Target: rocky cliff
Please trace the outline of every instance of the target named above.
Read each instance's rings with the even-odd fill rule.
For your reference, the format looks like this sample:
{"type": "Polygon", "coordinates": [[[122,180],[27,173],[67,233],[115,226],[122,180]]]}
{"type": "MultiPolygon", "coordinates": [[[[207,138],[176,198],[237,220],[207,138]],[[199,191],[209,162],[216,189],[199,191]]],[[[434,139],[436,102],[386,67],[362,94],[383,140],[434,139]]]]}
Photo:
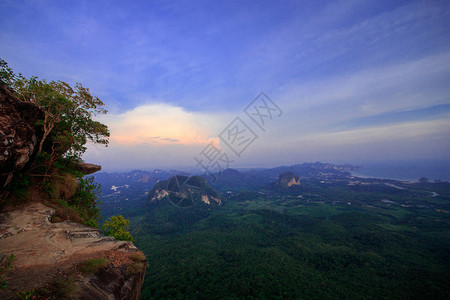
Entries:
{"type": "Polygon", "coordinates": [[[203,177],[199,176],[192,176],[190,177],[177,175],[172,177],[167,180],[157,182],[149,194],[148,200],[150,204],[162,201],[166,201],[176,206],[183,207],[191,207],[198,204],[215,205],[221,205],[222,203],[219,193],[207,183],[203,177]]]}
{"type": "Polygon", "coordinates": [[[30,163],[37,151],[39,143],[43,133],[40,127],[36,124],[45,117],[42,110],[31,102],[25,102],[21,101],[14,96],[9,88],[0,82],[0,190],[6,186],[12,179],[14,172],[20,171],[30,163]]]}
{"type": "Polygon", "coordinates": [[[0,253],[8,258],[12,253],[17,259],[12,263],[13,267],[5,275],[9,282],[6,289],[0,291],[0,299],[16,299],[17,293],[33,291],[36,295],[50,295],[57,298],[61,297],[79,299],[139,299],[140,292],[144,277],[146,268],[145,256],[129,241],[117,241],[111,237],[103,236],[98,229],[86,226],[70,221],[52,224],[51,220],[54,210],[40,203],[29,203],[18,209],[13,211],[0,214],[0,253]],[[99,268],[85,272],[85,265],[103,262],[99,268]]]}
{"type": "MultiPolygon", "coordinates": [[[[38,192],[43,189],[41,183],[31,180],[21,184],[27,188],[27,197],[10,197],[6,188],[13,178],[20,178],[17,174],[25,171],[35,160],[43,133],[40,124],[44,116],[43,111],[33,103],[21,101],[14,96],[11,90],[0,82],[0,209],[4,210],[0,214],[0,299],[138,299],[143,282],[147,263],[143,254],[131,242],[117,241],[111,237],[103,236],[100,230],[71,221],[56,223],[51,220],[56,211],[42,203],[59,204],[59,208],[66,208],[77,187],[77,180],[69,174],[55,171],[51,174],[45,174],[49,185],[54,184],[54,194],[38,192]],[[56,187],[59,183],[62,194],[56,187]],[[54,182],[52,178],[58,178],[58,182],[54,182]],[[8,259],[14,257],[14,262],[8,259]]],[[[86,175],[100,170],[100,166],[78,162],[74,167],[86,175]]],[[[59,220],[70,219],[70,214],[66,219],[59,216],[59,220]]],[[[73,214],[76,210],[72,206],[70,210],[73,214]]],[[[70,204],[76,206],[80,203],[70,204]]]]}
{"type": "Polygon", "coordinates": [[[300,181],[299,176],[294,174],[291,172],[287,172],[280,175],[278,180],[276,183],[276,185],[282,188],[289,188],[295,186],[300,186],[300,181]]]}

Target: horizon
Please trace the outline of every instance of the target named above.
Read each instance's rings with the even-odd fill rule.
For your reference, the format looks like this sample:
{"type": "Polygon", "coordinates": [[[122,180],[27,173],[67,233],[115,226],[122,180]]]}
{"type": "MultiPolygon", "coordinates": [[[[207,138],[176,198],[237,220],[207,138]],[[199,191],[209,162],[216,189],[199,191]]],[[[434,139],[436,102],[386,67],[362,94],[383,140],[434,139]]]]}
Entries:
{"type": "Polygon", "coordinates": [[[72,84],[80,82],[103,101],[109,114],[96,118],[111,130],[110,147],[89,145],[83,159],[88,162],[102,165],[105,170],[162,169],[181,169],[201,167],[197,159],[214,147],[227,155],[229,168],[269,167],[319,161],[340,164],[415,161],[441,161],[444,168],[450,166],[450,40],[447,32],[450,25],[450,3],[438,1],[346,1],[286,2],[266,1],[255,3],[194,1],[189,3],[177,2],[132,3],[35,1],[5,1],[0,4],[3,17],[0,21],[0,58],[6,60],[15,72],[50,80],[61,80],[72,84]],[[227,145],[231,130],[237,124],[253,133],[244,146],[227,145]],[[255,115],[254,104],[258,104],[265,116],[255,115]]]}
{"type": "MultiPolygon", "coordinates": [[[[371,161],[361,162],[357,164],[347,163],[335,163],[323,161],[300,162],[296,164],[288,165],[252,166],[231,166],[228,168],[244,173],[251,170],[266,170],[281,167],[290,167],[303,164],[312,164],[316,163],[329,164],[340,166],[344,166],[348,165],[359,168],[359,170],[351,171],[352,176],[363,178],[370,178],[387,179],[404,181],[417,182],[420,178],[425,177],[431,181],[435,180],[450,181],[450,175],[447,168],[450,166],[450,161],[432,160],[426,160],[416,161],[405,160],[385,161],[371,161]]],[[[135,169],[103,169],[97,173],[118,174],[123,174],[135,172],[174,171],[184,172],[193,175],[209,175],[200,168],[187,167],[173,168],[161,168],[143,167],[135,169]]]]}

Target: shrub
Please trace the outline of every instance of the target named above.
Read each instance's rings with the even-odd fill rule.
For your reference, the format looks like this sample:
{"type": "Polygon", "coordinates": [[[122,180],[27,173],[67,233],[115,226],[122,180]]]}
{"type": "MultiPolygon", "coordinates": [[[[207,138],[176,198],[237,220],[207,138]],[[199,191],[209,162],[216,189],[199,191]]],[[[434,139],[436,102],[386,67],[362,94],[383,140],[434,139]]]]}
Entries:
{"type": "Polygon", "coordinates": [[[117,240],[124,240],[133,241],[133,238],[129,231],[129,220],[125,219],[122,215],[117,215],[119,216],[111,216],[110,219],[105,222],[102,228],[104,232],[105,235],[114,237],[117,240]]]}
{"type": "Polygon", "coordinates": [[[16,257],[12,254],[11,254],[4,264],[5,265],[0,266],[0,290],[3,289],[5,289],[7,287],[8,281],[2,278],[5,273],[10,269],[13,268],[12,264],[16,259],[16,257]]]}
{"type": "Polygon", "coordinates": [[[23,291],[16,293],[18,299],[22,300],[26,300],[35,299],[36,295],[35,291],[33,290],[29,290],[31,291],[23,291]]]}
{"type": "Polygon", "coordinates": [[[138,262],[145,262],[147,260],[145,256],[142,252],[138,251],[140,252],[137,252],[133,253],[130,257],[133,261],[138,262]]]}
{"type": "Polygon", "coordinates": [[[130,275],[132,274],[136,274],[144,270],[145,265],[146,264],[142,263],[135,262],[128,265],[126,270],[126,274],[130,275]]]}
{"type": "Polygon", "coordinates": [[[100,192],[100,185],[95,182],[93,176],[89,177],[80,177],[77,179],[78,183],[78,187],[76,192],[74,196],[68,201],[70,205],[75,206],[80,213],[84,221],[87,225],[95,223],[95,227],[96,225],[96,221],[99,217],[100,213],[100,207],[103,203],[97,199],[100,192]]]}
{"type": "Polygon", "coordinates": [[[100,258],[98,259],[90,259],[86,260],[81,263],[80,270],[86,275],[90,274],[94,274],[100,270],[106,268],[106,266],[111,262],[106,258],[100,258]]]}

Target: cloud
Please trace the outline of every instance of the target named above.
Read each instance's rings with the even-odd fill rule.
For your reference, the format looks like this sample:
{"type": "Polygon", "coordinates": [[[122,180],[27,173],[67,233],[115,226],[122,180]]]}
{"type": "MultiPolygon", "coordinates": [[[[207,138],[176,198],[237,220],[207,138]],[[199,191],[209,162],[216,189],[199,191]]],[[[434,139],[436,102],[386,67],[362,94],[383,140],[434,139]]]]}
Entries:
{"type": "Polygon", "coordinates": [[[90,144],[83,158],[87,161],[99,163],[108,171],[121,170],[127,170],[135,168],[172,168],[195,167],[193,157],[201,151],[208,143],[219,143],[217,136],[233,115],[226,113],[208,113],[188,111],[180,107],[162,103],[154,103],[139,106],[132,110],[119,114],[110,114],[99,117],[99,121],[107,125],[110,131],[110,145],[106,148],[96,145],[90,144]]]}
{"type": "Polygon", "coordinates": [[[217,135],[218,129],[222,126],[221,121],[225,116],[213,113],[190,112],[180,107],[162,103],[155,103],[139,106],[127,112],[102,116],[99,120],[107,125],[110,130],[111,135],[110,139],[111,145],[123,147],[139,145],[145,143],[164,145],[170,144],[187,145],[191,146],[207,144],[212,136],[217,135]]]}
{"type": "Polygon", "coordinates": [[[388,143],[393,140],[399,141],[404,140],[413,139],[430,136],[431,137],[441,137],[442,135],[447,136],[450,134],[450,114],[447,114],[444,119],[418,122],[409,122],[384,126],[379,126],[368,128],[361,128],[336,132],[319,134],[310,137],[306,137],[304,141],[310,140],[310,143],[316,143],[333,146],[334,145],[344,144],[351,145],[367,143],[388,143]]]}
{"type": "Polygon", "coordinates": [[[392,123],[402,123],[410,121],[415,121],[431,119],[437,119],[441,118],[443,114],[448,115],[450,111],[450,103],[445,103],[447,104],[438,105],[420,109],[415,109],[397,112],[391,112],[383,114],[375,115],[364,117],[351,119],[344,122],[336,123],[332,124],[329,128],[333,131],[341,131],[347,129],[362,127],[374,127],[374,126],[392,123]]]}
{"type": "Polygon", "coordinates": [[[151,4],[111,5],[105,8],[94,2],[72,5],[42,2],[23,4],[13,0],[0,5],[5,12],[0,33],[0,52],[15,70],[29,76],[82,83],[104,102],[111,113],[99,119],[110,127],[112,141],[107,149],[90,145],[84,159],[103,164],[105,168],[142,168],[192,165],[192,158],[210,141],[218,142],[216,137],[238,114],[246,121],[241,110],[261,91],[266,92],[284,111],[283,116],[270,124],[266,132],[256,131],[259,137],[235,164],[277,162],[283,164],[305,160],[327,160],[332,157],[349,156],[401,155],[406,152],[419,154],[423,152],[448,157],[448,133],[445,129],[448,114],[427,112],[427,108],[438,108],[449,103],[450,87],[450,41],[447,37],[450,10],[447,2],[413,1],[408,2],[340,0],[326,3],[284,3],[205,5],[155,3],[151,4]]]}
{"type": "Polygon", "coordinates": [[[248,149],[238,163],[242,165],[254,165],[258,164],[268,166],[274,166],[282,164],[293,164],[305,161],[322,161],[349,162],[357,160],[392,159],[409,159],[428,158],[437,159],[448,158],[450,147],[448,141],[450,137],[450,115],[448,114],[439,119],[434,120],[406,122],[398,124],[391,124],[366,128],[359,128],[335,132],[307,133],[307,132],[297,135],[280,137],[280,133],[263,136],[248,149]]]}
{"type": "Polygon", "coordinates": [[[293,83],[284,86],[282,93],[276,97],[287,111],[294,111],[301,116],[313,115],[317,120],[324,121],[323,114],[328,114],[326,121],[339,121],[379,114],[417,109],[448,103],[450,91],[450,86],[446,83],[450,78],[450,52],[443,52],[402,63],[390,64],[366,69],[349,74],[343,74],[328,79],[316,80],[307,84],[293,83]]]}
{"type": "MultiPolygon", "coordinates": [[[[265,133],[253,128],[259,136],[258,140],[247,149],[240,158],[233,157],[235,166],[264,164],[268,161],[281,164],[310,160],[365,158],[400,155],[407,152],[409,156],[431,154],[439,158],[449,156],[441,149],[448,149],[450,115],[442,107],[447,108],[449,87],[441,83],[450,73],[450,53],[441,53],[412,61],[373,68],[354,73],[298,86],[288,86],[282,95],[269,95],[285,113],[271,122],[265,133]]],[[[161,102],[143,105],[124,113],[107,115],[101,121],[107,124],[111,131],[111,146],[95,157],[89,152],[85,158],[103,161],[111,168],[115,157],[124,157],[131,161],[125,165],[161,167],[178,166],[194,166],[193,158],[206,145],[212,141],[218,142],[217,136],[233,118],[239,115],[252,127],[252,122],[239,110],[233,112],[217,111],[213,113],[190,111],[178,106],[166,104],[161,102]]]]}

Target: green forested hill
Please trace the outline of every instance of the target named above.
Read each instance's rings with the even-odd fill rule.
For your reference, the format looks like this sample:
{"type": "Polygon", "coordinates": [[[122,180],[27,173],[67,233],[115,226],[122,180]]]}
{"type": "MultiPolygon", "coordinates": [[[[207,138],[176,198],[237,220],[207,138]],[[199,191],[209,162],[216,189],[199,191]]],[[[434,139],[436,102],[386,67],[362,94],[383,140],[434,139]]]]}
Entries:
{"type": "Polygon", "coordinates": [[[137,246],[145,252],[149,262],[141,299],[371,299],[448,299],[450,295],[448,280],[450,273],[450,191],[448,183],[424,183],[410,184],[395,182],[396,187],[380,184],[321,183],[313,180],[303,180],[301,190],[257,190],[244,193],[224,193],[222,206],[211,209],[200,208],[182,209],[172,206],[153,207],[151,211],[140,208],[130,208],[122,211],[131,221],[137,246]]]}

